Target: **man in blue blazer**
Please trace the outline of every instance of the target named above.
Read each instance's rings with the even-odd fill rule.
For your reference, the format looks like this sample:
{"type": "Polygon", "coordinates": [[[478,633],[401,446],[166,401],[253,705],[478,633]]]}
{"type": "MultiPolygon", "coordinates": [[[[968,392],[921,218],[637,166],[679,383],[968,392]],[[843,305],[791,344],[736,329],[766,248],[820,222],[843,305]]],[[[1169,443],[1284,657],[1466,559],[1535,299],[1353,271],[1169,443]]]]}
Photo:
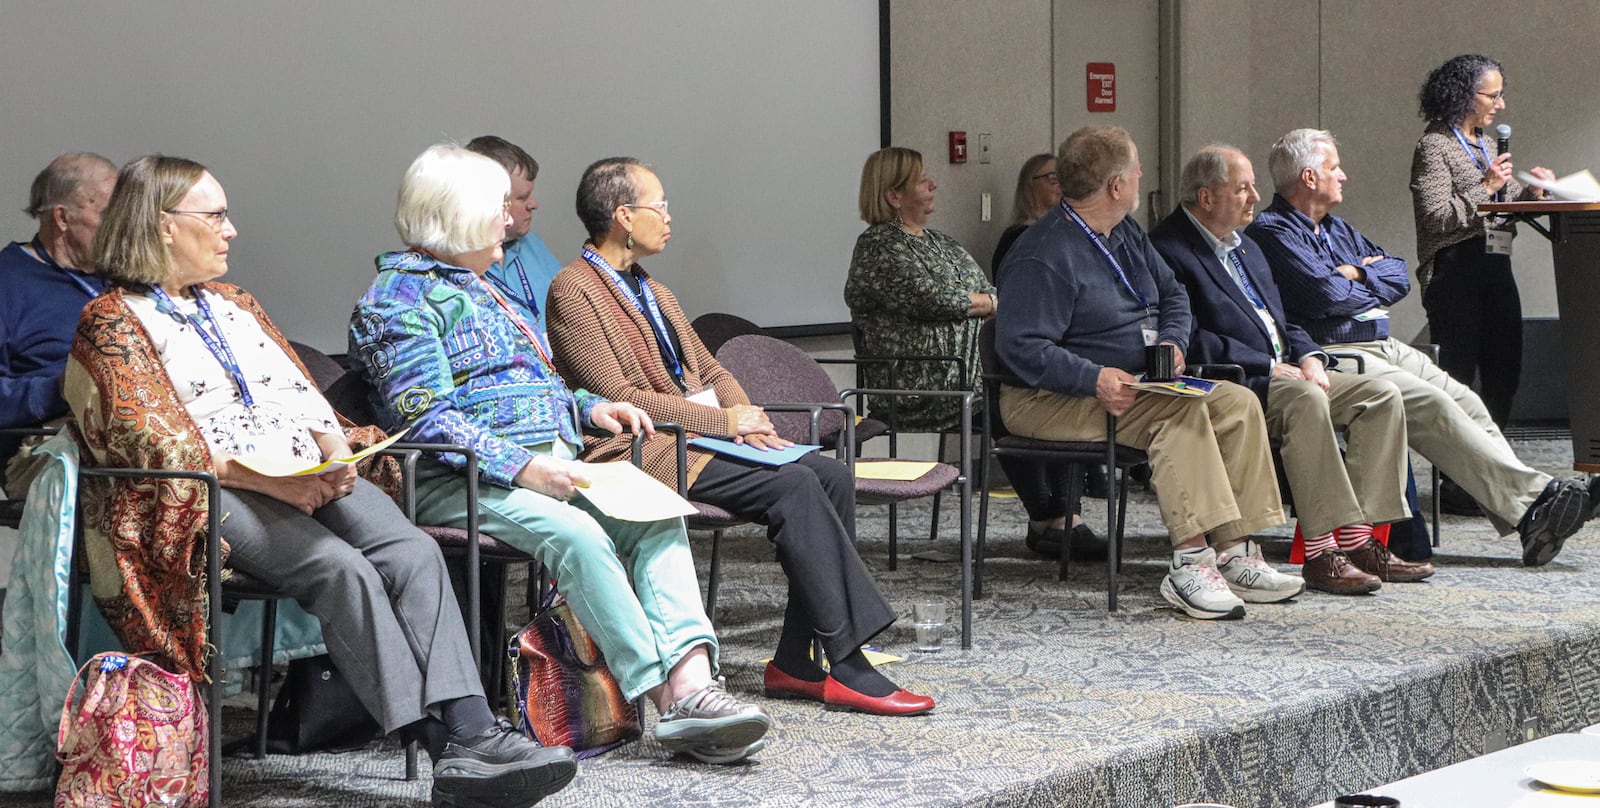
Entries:
{"type": "Polygon", "coordinates": [[[1277,442],[1307,545],[1303,576],[1308,587],[1337,594],[1362,594],[1378,590],[1381,581],[1419,581],[1434,573],[1431,564],[1402,561],[1372,538],[1372,526],[1410,519],[1404,496],[1407,475],[1406,426],[1400,390],[1387,380],[1327,371],[1329,356],[1300,327],[1288,322],[1269,266],[1257,245],[1237,230],[1251,222],[1259,196],[1251,163],[1235,148],[1213,144],[1189,159],[1180,177],[1181,204],[1150,233],[1152,243],[1187,289],[1193,316],[1189,356],[1193,362],[1237,364],[1245,370],[1248,386],[1261,397],[1270,437],[1277,442]],[[1345,432],[1347,451],[1341,456],[1336,432],[1345,432]]]}

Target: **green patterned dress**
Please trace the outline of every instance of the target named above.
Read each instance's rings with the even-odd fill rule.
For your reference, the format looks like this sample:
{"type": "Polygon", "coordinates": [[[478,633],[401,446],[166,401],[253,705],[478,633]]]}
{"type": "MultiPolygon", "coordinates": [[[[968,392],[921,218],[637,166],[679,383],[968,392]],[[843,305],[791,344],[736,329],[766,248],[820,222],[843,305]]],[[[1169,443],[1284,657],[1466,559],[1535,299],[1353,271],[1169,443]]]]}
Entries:
{"type": "MultiPolygon", "coordinates": [[[[903,389],[930,390],[979,390],[978,334],[982,319],[967,316],[971,293],[994,293],[994,288],[970,254],[952,237],[928,228],[922,236],[909,235],[893,222],[869,226],[856,243],[844,292],[859,337],[858,355],[924,355],[957,356],[966,359],[966,379],[954,363],[902,363],[893,385],[903,389]]],[[[896,421],[899,429],[936,431],[956,426],[959,416],[959,401],[951,398],[905,398],[897,403],[896,421]]],[[[881,364],[864,366],[867,387],[890,387],[889,369],[881,364]]],[[[886,417],[886,411],[879,407],[878,417],[886,417]]]]}

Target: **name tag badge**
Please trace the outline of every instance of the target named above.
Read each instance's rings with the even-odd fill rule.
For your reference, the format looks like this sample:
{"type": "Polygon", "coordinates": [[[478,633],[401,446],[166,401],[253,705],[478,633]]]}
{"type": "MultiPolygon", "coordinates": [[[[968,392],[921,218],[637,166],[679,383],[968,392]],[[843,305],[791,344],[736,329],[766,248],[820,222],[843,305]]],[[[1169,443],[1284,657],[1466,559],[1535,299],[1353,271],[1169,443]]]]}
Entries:
{"type": "Polygon", "coordinates": [[[687,401],[706,406],[720,408],[720,403],[715,390],[711,387],[707,387],[687,397],[687,401]]]}
{"type": "Polygon", "coordinates": [[[1375,320],[1388,318],[1389,313],[1386,309],[1378,308],[1373,308],[1354,315],[1351,318],[1358,322],[1369,322],[1375,320]]]}
{"type": "Polygon", "coordinates": [[[1512,256],[1513,231],[1505,229],[1486,228],[1486,254],[1512,256]]]}
{"type": "Polygon", "coordinates": [[[1156,329],[1145,327],[1142,331],[1143,342],[1145,347],[1150,347],[1156,345],[1158,340],[1159,334],[1156,329]]]}

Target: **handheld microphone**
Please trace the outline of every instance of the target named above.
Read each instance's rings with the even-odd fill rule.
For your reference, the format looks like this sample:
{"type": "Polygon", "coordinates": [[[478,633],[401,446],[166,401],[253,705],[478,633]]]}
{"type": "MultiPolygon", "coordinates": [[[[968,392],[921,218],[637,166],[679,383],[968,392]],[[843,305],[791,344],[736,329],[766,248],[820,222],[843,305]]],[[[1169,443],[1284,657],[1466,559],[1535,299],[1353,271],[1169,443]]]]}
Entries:
{"type": "MultiPolygon", "coordinates": [[[[1498,153],[1504,154],[1510,151],[1509,145],[1512,132],[1512,128],[1506,124],[1500,124],[1496,126],[1497,146],[1498,153]]],[[[1496,201],[1503,201],[1505,194],[1504,187],[1495,193],[1494,197],[1496,201]]]]}

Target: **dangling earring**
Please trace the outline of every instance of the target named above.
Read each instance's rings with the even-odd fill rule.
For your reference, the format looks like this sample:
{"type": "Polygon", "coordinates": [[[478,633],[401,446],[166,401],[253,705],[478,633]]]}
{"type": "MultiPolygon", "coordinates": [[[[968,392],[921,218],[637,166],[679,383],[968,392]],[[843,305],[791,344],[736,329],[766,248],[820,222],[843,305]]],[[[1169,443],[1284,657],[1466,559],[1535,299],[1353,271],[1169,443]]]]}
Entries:
{"type": "Polygon", "coordinates": [[[633,249],[634,245],[634,241],[633,234],[629,231],[627,238],[625,246],[629,250],[633,249]]]}

